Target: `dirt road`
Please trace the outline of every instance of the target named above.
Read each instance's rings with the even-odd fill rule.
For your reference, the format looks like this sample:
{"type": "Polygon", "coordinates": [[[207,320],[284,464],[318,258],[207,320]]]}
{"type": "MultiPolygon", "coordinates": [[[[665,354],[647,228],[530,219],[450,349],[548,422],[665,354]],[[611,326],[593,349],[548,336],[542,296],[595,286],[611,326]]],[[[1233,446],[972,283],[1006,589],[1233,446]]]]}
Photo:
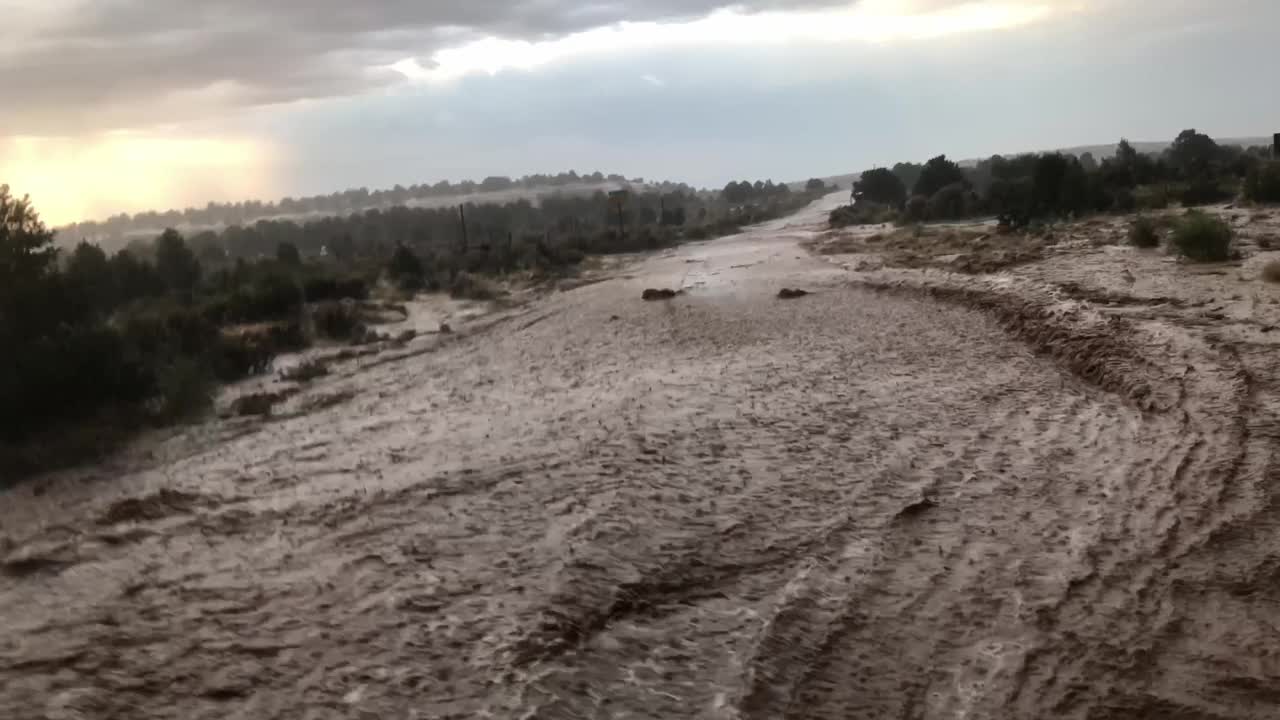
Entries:
{"type": "Polygon", "coordinates": [[[853,272],[802,250],[833,198],[792,219],[638,261],[621,277],[563,292],[384,358],[367,358],[311,388],[312,409],[269,421],[219,421],[110,465],[22,487],[0,498],[0,716],[8,718],[943,718],[1277,718],[1280,709],[1280,526],[1273,517],[1276,388],[1271,349],[1226,342],[1158,317],[1118,318],[1017,276],[957,278],[930,271],[853,272]],[[640,302],[645,287],[686,287],[668,302],[640,302]],[[775,298],[782,286],[812,291],[794,301],[775,298]]]}

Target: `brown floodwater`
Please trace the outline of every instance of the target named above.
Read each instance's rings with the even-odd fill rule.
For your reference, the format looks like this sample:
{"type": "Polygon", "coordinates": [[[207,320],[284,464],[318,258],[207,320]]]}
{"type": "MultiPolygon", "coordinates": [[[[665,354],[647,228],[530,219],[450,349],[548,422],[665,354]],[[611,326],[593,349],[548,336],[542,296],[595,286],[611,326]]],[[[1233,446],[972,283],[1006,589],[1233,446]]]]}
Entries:
{"type": "Polygon", "coordinates": [[[404,347],[349,361],[290,401],[289,411],[267,420],[224,419],[150,439],[106,464],[28,483],[0,497],[0,718],[711,718],[761,720],[812,718],[1277,718],[1280,705],[1280,524],[1275,517],[1275,353],[1268,345],[1220,335],[1139,302],[1113,311],[1065,294],[1036,271],[961,277],[929,270],[855,272],[800,248],[820,231],[836,195],[795,216],[735,236],[637,258],[601,281],[460,322],[452,335],[422,335],[404,347]],[[685,290],[670,301],[641,302],[648,287],[685,290]],[[794,300],[776,298],[784,286],[811,292],[794,300]]]}

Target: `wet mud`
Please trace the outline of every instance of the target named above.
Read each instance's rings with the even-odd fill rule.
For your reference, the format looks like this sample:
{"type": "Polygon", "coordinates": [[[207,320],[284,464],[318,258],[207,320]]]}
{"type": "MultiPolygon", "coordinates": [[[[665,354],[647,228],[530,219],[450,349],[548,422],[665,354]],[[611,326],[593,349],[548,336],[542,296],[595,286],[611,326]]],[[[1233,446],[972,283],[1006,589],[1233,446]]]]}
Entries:
{"type": "Polygon", "coordinates": [[[1280,525],[1274,518],[1277,375],[1267,286],[1239,285],[1253,263],[1188,282],[1164,259],[1065,243],[1046,258],[995,275],[893,267],[840,253],[809,254],[834,198],[790,219],[633,261],[626,274],[548,294],[493,315],[450,320],[454,330],[339,364],[288,399],[288,411],[266,419],[230,418],[147,443],[102,466],[51,477],[8,491],[0,505],[0,716],[8,718],[1028,718],[1272,718],[1280,714],[1280,525]],[[1099,302],[1106,296],[1179,298],[1179,302],[1099,302]],[[644,289],[680,290],[665,302],[643,302],[644,289]],[[1100,282],[1130,266],[1138,281],[1100,282]],[[781,300],[781,289],[805,287],[803,300],[781,300]]]}

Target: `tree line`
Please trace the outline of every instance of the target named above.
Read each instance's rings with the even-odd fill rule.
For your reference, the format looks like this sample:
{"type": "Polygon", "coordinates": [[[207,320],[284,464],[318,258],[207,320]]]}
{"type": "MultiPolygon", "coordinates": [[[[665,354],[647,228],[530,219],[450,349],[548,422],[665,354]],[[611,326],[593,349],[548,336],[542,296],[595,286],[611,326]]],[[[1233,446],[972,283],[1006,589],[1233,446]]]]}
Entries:
{"type": "Polygon", "coordinates": [[[528,201],[443,208],[397,206],[304,222],[265,220],[185,237],[173,228],[110,254],[97,244],[82,241],[69,251],[60,248],[30,201],[0,184],[0,346],[7,351],[0,355],[0,475],[20,461],[5,450],[39,443],[67,428],[89,425],[133,428],[179,420],[207,408],[214,384],[266,371],[275,353],[302,348],[319,335],[342,341],[360,335],[350,320],[316,311],[326,302],[366,298],[376,288],[474,293],[483,285],[476,278],[517,273],[534,278],[570,273],[589,254],[631,252],[735,232],[745,224],[781,217],[815,198],[820,189],[797,193],[771,183],[734,183],[722,192],[688,191],[548,196],[536,204],[528,201]]]}
{"type": "Polygon", "coordinates": [[[853,188],[853,204],[832,212],[832,225],[862,224],[892,221],[917,222],[997,215],[1005,225],[1022,226],[1036,219],[1063,218],[1085,213],[1163,208],[1176,201],[1188,207],[1226,201],[1239,196],[1254,202],[1280,202],[1280,167],[1270,148],[1221,145],[1207,135],[1192,129],[1181,132],[1168,148],[1156,156],[1140,153],[1122,139],[1114,156],[1099,161],[1087,152],[1077,156],[1059,153],[1025,154],[1012,157],[994,156],[965,168],[941,154],[922,164],[906,163],[866,171],[853,188]]]}
{"type": "MultiPolygon", "coordinates": [[[[286,197],[277,202],[253,200],[223,203],[209,202],[205,208],[188,208],[184,210],[148,211],[135,214],[119,213],[104,220],[78,222],[62,228],[62,235],[73,238],[96,240],[119,240],[130,234],[177,226],[212,227],[251,223],[260,219],[283,216],[316,214],[341,215],[376,208],[393,207],[428,200],[484,193],[545,188],[554,189],[577,185],[602,185],[607,183],[619,187],[644,184],[644,178],[628,179],[621,175],[596,172],[584,174],[570,171],[553,175],[534,174],[515,179],[503,176],[490,176],[478,182],[469,180],[453,183],[445,180],[432,184],[397,185],[390,189],[372,190],[363,187],[329,194],[298,198],[286,197]]],[[[692,191],[688,185],[664,182],[655,186],[661,192],[692,191]]]]}
{"type": "MultiPolygon", "coordinates": [[[[649,249],[681,237],[696,239],[733,232],[741,226],[799,208],[821,189],[792,193],[786,185],[744,182],[729,183],[723,191],[624,192],[619,206],[606,193],[549,195],[534,202],[523,198],[509,203],[474,203],[445,207],[397,206],[311,220],[266,220],[196,233],[185,242],[200,265],[212,271],[224,271],[238,261],[255,261],[274,256],[282,246],[302,260],[341,265],[386,261],[399,246],[418,255],[430,279],[465,272],[490,274],[554,268],[573,264],[582,254],[626,252],[649,249]]],[[[153,242],[138,240],[124,248],[135,258],[152,259],[157,249],[153,242]]]]}

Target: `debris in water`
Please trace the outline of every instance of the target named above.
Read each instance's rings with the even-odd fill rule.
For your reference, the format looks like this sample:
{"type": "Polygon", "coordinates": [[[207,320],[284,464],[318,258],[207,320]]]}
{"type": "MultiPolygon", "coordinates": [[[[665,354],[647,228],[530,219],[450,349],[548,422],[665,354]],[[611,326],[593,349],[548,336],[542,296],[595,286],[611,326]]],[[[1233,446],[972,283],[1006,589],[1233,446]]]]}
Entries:
{"type": "Polygon", "coordinates": [[[279,373],[280,380],[304,383],[329,375],[329,366],[319,359],[311,359],[291,368],[287,368],[279,373]]]}
{"type": "Polygon", "coordinates": [[[34,554],[20,554],[0,561],[0,573],[8,577],[23,578],[42,573],[56,574],[66,567],[75,564],[73,560],[63,557],[36,553],[34,554]]]}
{"type": "Polygon", "coordinates": [[[122,523],[158,520],[176,514],[188,513],[198,506],[211,504],[207,498],[194,494],[161,487],[160,491],[141,497],[130,497],[112,503],[97,520],[98,525],[112,525],[122,523]]]}
{"type": "Polygon", "coordinates": [[[276,393],[268,392],[253,393],[239,397],[231,404],[231,413],[237,416],[269,416],[275,405],[288,399],[295,393],[281,392],[276,393]]]}
{"type": "Polygon", "coordinates": [[[778,292],[778,298],[783,299],[792,299],[807,296],[810,292],[800,289],[784,288],[778,292]]]}
{"type": "Polygon", "coordinates": [[[920,499],[905,506],[896,515],[897,518],[907,518],[916,517],[933,508],[937,507],[938,503],[932,496],[926,495],[920,499]]]}
{"type": "Polygon", "coordinates": [[[642,295],[642,299],[646,301],[664,300],[671,299],[677,296],[681,292],[676,290],[666,289],[656,289],[650,288],[643,291],[642,295]]]}

